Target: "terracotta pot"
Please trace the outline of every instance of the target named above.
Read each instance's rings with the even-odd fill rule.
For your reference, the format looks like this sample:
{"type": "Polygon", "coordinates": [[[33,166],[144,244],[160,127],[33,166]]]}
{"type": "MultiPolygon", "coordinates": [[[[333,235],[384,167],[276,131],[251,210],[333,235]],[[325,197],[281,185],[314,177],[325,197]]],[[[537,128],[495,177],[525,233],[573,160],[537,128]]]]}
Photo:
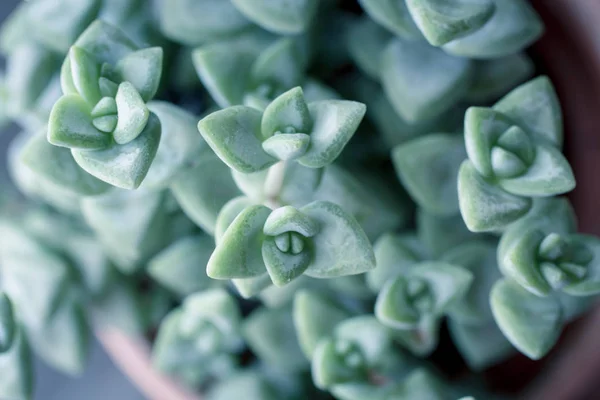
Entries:
{"type": "MultiPolygon", "coordinates": [[[[550,76],[556,87],[563,107],[565,128],[566,152],[575,173],[577,181],[577,189],[569,195],[579,218],[579,225],[582,232],[600,235],[600,214],[597,210],[600,202],[600,0],[530,0],[545,21],[547,31],[541,41],[530,52],[540,67],[539,72],[550,76]]],[[[533,400],[590,400],[598,398],[596,375],[600,368],[600,349],[596,338],[600,333],[600,307],[590,313],[580,321],[568,327],[559,344],[551,354],[542,361],[535,362],[519,356],[487,371],[493,386],[505,392],[519,391],[533,381],[532,387],[528,389],[525,398],[533,400]]],[[[150,399],[163,400],[199,400],[199,395],[191,393],[167,378],[158,374],[150,368],[148,347],[142,340],[129,339],[116,331],[102,331],[97,334],[110,356],[150,399]]]]}

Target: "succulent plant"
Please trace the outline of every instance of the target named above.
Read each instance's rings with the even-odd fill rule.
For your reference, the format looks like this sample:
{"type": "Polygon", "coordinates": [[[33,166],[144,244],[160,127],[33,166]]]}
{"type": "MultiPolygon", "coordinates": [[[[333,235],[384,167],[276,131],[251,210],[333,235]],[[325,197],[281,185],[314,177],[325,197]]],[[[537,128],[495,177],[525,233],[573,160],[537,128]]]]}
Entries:
{"type": "Polygon", "coordinates": [[[152,367],[211,400],[327,399],[354,400],[496,398],[476,374],[464,381],[445,379],[428,357],[447,334],[470,369],[478,373],[520,351],[534,360],[547,355],[567,323],[588,309],[600,291],[600,238],[577,232],[575,214],[564,194],[575,188],[575,177],[564,154],[561,105],[548,77],[534,77],[534,64],[524,51],[544,32],[541,19],[525,0],[370,0],[327,2],[312,0],[39,0],[20,4],[0,30],[0,50],[7,59],[5,71],[0,71],[0,126],[14,120],[23,129],[9,145],[7,159],[12,182],[25,198],[2,182],[0,206],[0,399],[31,399],[33,391],[32,353],[66,374],[78,375],[85,367],[92,330],[110,326],[142,341],[152,340],[152,367]]]}

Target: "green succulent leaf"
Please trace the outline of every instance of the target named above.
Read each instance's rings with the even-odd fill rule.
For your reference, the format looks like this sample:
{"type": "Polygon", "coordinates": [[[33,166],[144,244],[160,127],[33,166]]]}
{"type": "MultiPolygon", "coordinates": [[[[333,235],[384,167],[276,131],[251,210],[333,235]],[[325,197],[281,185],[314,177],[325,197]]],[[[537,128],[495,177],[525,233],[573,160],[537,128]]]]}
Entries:
{"type": "Polygon", "coordinates": [[[251,206],[241,212],[226,230],[219,243],[209,260],[207,267],[207,275],[214,279],[252,278],[257,277],[265,272],[265,266],[261,250],[264,239],[263,226],[272,210],[264,206],[251,206]]]}
{"type": "Polygon", "coordinates": [[[211,45],[200,47],[192,52],[192,60],[195,68],[202,82],[216,103],[221,107],[227,107],[241,104],[249,82],[251,66],[254,60],[254,56],[250,52],[244,51],[232,51],[230,47],[224,44],[211,44],[211,45]]]}
{"type": "Polygon", "coordinates": [[[340,154],[359,126],[366,112],[366,107],[364,104],[352,101],[342,100],[325,100],[308,103],[308,106],[313,123],[310,135],[311,139],[310,146],[304,155],[298,159],[298,163],[311,168],[321,168],[333,162],[340,154]]]}
{"type": "Polygon", "coordinates": [[[59,146],[80,149],[92,150],[105,149],[110,146],[112,139],[110,135],[97,129],[93,124],[91,115],[92,107],[81,97],[77,95],[65,95],[58,100],[52,109],[49,120],[48,131],[48,141],[54,145],[59,146]]]}
{"type": "Polygon", "coordinates": [[[320,340],[321,339],[331,334],[337,325],[350,316],[349,313],[338,306],[318,292],[308,289],[297,291],[294,298],[293,309],[293,316],[296,333],[301,348],[307,358],[311,359],[320,340]]]}
{"type": "Polygon", "coordinates": [[[150,116],[150,112],[134,85],[128,82],[124,82],[119,85],[115,99],[117,107],[117,113],[118,121],[113,133],[113,137],[116,143],[123,145],[128,143],[135,139],[142,133],[148,122],[150,116]]]}
{"type": "Polygon", "coordinates": [[[507,192],[483,178],[476,170],[470,161],[465,161],[461,166],[458,177],[458,187],[460,211],[467,226],[472,232],[481,232],[499,230],[514,222],[526,214],[531,209],[532,199],[514,195],[507,192]]]}
{"type": "Polygon", "coordinates": [[[310,112],[305,100],[302,89],[298,86],[278,96],[266,107],[262,116],[261,126],[261,130],[263,137],[271,137],[278,134],[310,133],[313,124],[310,112]]]}
{"type": "Polygon", "coordinates": [[[552,146],[544,144],[540,144],[536,146],[536,154],[535,159],[530,167],[520,176],[500,180],[499,185],[508,192],[516,195],[533,197],[544,196],[551,196],[565,193],[570,191],[576,187],[575,178],[568,162],[559,150],[552,146]]]}
{"type": "Polygon", "coordinates": [[[39,41],[53,50],[60,53],[65,53],[78,36],[96,18],[101,7],[101,0],[86,0],[82,1],[74,0],[62,0],[58,2],[54,0],[42,0],[34,2],[35,4],[27,8],[27,15],[28,25],[32,31],[33,36],[39,41]]]}
{"type": "Polygon", "coordinates": [[[494,109],[505,115],[529,133],[538,138],[544,139],[560,149],[563,141],[563,127],[562,114],[559,101],[554,88],[548,77],[542,76],[525,83],[514,89],[494,105],[494,109]]]}
{"type": "Polygon", "coordinates": [[[467,228],[460,214],[444,217],[432,214],[421,208],[417,210],[416,220],[417,228],[417,234],[420,241],[429,251],[433,257],[439,257],[448,251],[476,237],[476,235],[467,228]]]}
{"type": "Polygon", "coordinates": [[[367,373],[366,369],[361,364],[356,367],[347,365],[351,362],[344,359],[344,355],[339,352],[337,344],[333,338],[325,338],[319,342],[314,352],[312,362],[312,376],[315,386],[323,390],[327,389],[332,386],[364,380],[367,373]]]}
{"type": "Polygon", "coordinates": [[[285,233],[278,237],[266,237],[262,245],[262,254],[265,265],[271,279],[275,285],[280,287],[289,283],[304,273],[309,266],[312,260],[312,253],[309,249],[305,248],[304,239],[299,237],[299,235],[285,233]],[[295,238],[298,238],[302,246],[298,252],[293,248],[294,244],[289,244],[289,241],[295,238]],[[288,242],[289,251],[284,252],[277,241],[281,238],[288,242]]]}
{"type": "Polygon", "coordinates": [[[300,84],[304,77],[304,64],[300,53],[299,44],[291,38],[284,37],[276,41],[261,52],[253,63],[250,75],[250,86],[259,89],[261,85],[266,85],[272,88],[281,88],[286,89],[300,84]]]}
{"type": "Polygon", "coordinates": [[[276,368],[281,368],[287,371],[293,371],[305,368],[308,363],[299,346],[294,326],[294,322],[289,308],[270,309],[262,308],[255,311],[245,320],[242,328],[244,336],[249,346],[258,357],[259,359],[272,365],[276,368]]]}
{"type": "Polygon", "coordinates": [[[544,29],[542,21],[529,3],[523,0],[494,0],[495,10],[492,16],[482,27],[471,34],[448,43],[444,46],[444,50],[458,56],[485,59],[501,57],[523,50],[540,37],[544,29]]]}
{"type": "Polygon", "coordinates": [[[218,214],[215,226],[215,243],[218,245],[226,230],[237,216],[246,208],[255,204],[252,200],[244,196],[241,196],[230,199],[221,209],[218,214]]]}
{"type": "Polygon", "coordinates": [[[419,30],[410,14],[409,10],[405,1],[385,0],[358,0],[361,6],[371,19],[398,36],[409,39],[412,38],[417,38],[421,36],[419,30]]]}
{"type": "Polygon", "coordinates": [[[140,186],[149,170],[158,149],[161,136],[161,125],[158,117],[151,113],[142,132],[134,139],[123,145],[114,144],[107,149],[90,151],[73,149],[72,153],[75,160],[84,170],[101,180],[118,187],[126,189],[134,189],[140,186]]]}
{"type": "Polygon", "coordinates": [[[410,41],[397,38],[386,47],[382,56],[381,75],[384,91],[397,113],[408,122],[416,122],[438,116],[452,107],[464,96],[468,89],[472,73],[472,64],[468,59],[455,57],[448,54],[441,50],[418,41],[410,41]],[[415,85],[418,81],[423,83],[415,85]]]}
{"type": "Polygon", "coordinates": [[[499,327],[509,341],[521,352],[532,359],[540,359],[552,348],[559,336],[562,328],[562,317],[561,306],[557,298],[541,298],[529,292],[510,280],[503,279],[494,286],[490,295],[490,300],[494,317],[499,327]]]}
{"type": "Polygon", "coordinates": [[[51,145],[44,134],[36,134],[31,137],[22,152],[21,156],[24,164],[28,166],[32,171],[66,190],[78,195],[96,195],[104,193],[111,187],[104,182],[94,177],[83,170],[75,161],[69,149],[51,145]]]}
{"type": "Polygon", "coordinates": [[[473,324],[460,322],[451,317],[448,323],[449,330],[453,341],[469,368],[475,371],[482,371],[507,359],[514,354],[514,347],[505,337],[493,320],[478,324],[473,324]]]}
{"type": "Polygon", "coordinates": [[[445,216],[456,214],[459,209],[456,182],[460,166],[465,157],[465,152],[462,139],[458,136],[443,134],[432,134],[424,137],[415,139],[396,147],[392,153],[392,159],[397,174],[405,187],[420,207],[434,214],[445,216]]]}
{"type": "MultiPolygon", "coordinates": [[[[391,40],[392,36],[389,32],[377,24],[370,18],[363,17],[353,23],[348,30],[346,41],[350,55],[355,64],[367,75],[374,80],[379,80],[381,68],[381,55],[387,43],[391,40]]],[[[396,4],[403,4],[401,1],[396,4]]]]}
{"type": "Polygon", "coordinates": [[[493,0],[453,0],[449,2],[444,0],[407,0],[406,5],[413,19],[429,43],[435,46],[441,46],[455,39],[466,36],[475,32],[490,20],[495,11],[495,5],[493,0]]]}
{"type": "Polygon", "coordinates": [[[277,134],[269,138],[263,142],[262,146],[266,153],[279,160],[283,161],[294,160],[304,155],[309,148],[311,139],[309,135],[302,133],[291,134],[293,133],[289,133],[285,134],[277,134]]]}
{"type": "Polygon", "coordinates": [[[232,0],[232,2],[237,9],[249,19],[265,29],[280,34],[298,34],[307,30],[317,10],[319,3],[317,0],[302,0],[293,2],[289,2],[285,0],[232,0]]]}
{"type": "Polygon", "coordinates": [[[6,293],[0,292],[0,355],[11,348],[16,339],[18,327],[15,317],[12,303],[6,293]]]}
{"type": "Polygon", "coordinates": [[[589,235],[575,235],[578,240],[579,240],[592,252],[593,258],[587,266],[587,273],[584,280],[582,282],[569,285],[563,288],[564,292],[572,296],[592,296],[600,293],[600,241],[597,237],[589,235]]]}
{"type": "Polygon", "coordinates": [[[153,98],[158,89],[162,72],[163,56],[163,49],[160,47],[149,47],[129,54],[119,61],[115,66],[115,72],[119,74],[122,80],[130,83],[140,95],[144,102],[146,102],[153,98]]]}
{"type": "Polygon", "coordinates": [[[206,266],[211,254],[214,249],[214,240],[208,235],[194,236],[185,237],[175,242],[151,259],[148,265],[148,272],[151,277],[172,291],[182,296],[210,287],[214,281],[210,280],[206,273],[206,266]]]}
{"type": "Polygon", "coordinates": [[[217,157],[211,153],[198,158],[194,167],[181,170],[175,177],[170,187],[171,191],[182,209],[192,221],[210,234],[215,234],[217,218],[222,207],[231,199],[241,194],[231,176],[229,168],[217,157]],[[211,170],[210,174],[202,173],[211,170]]]}
{"type": "Polygon", "coordinates": [[[208,400],[228,400],[243,395],[246,400],[276,400],[280,398],[275,391],[262,374],[252,371],[245,371],[215,384],[208,393],[208,400]]]}
{"type": "Polygon", "coordinates": [[[533,62],[529,57],[522,53],[515,53],[507,56],[495,59],[478,61],[475,65],[475,69],[473,81],[466,96],[468,101],[476,103],[485,103],[497,99],[515,87],[533,76],[534,70],[534,66],[533,62]]]}
{"type": "Polygon", "coordinates": [[[74,45],[84,50],[95,58],[99,65],[106,63],[112,65],[116,65],[118,61],[132,52],[137,50],[137,46],[128,38],[124,32],[115,26],[101,20],[94,20],[78,38],[74,45]]]}
{"type": "Polygon", "coordinates": [[[366,280],[369,288],[375,292],[379,292],[382,289],[386,282],[395,278],[399,275],[406,273],[425,256],[421,245],[414,236],[405,235],[401,236],[387,233],[381,236],[374,244],[374,251],[377,268],[367,272],[366,280]]]}
{"type": "Polygon", "coordinates": [[[148,105],[149,110],[157,116],[161,123],[161,138],[156,155],[146,177],[142,183],[142,187],[155,188],[162,188],[172,183],[179,173],[186,169],[188,165],[197,163],[199,156],[211,151],[198,133],[197,126],[197,117],[172,103],[160,101],[151,101],[148,105]]]}
{"type": "MultiPolygon", "coordinates": [[[[72,46],[69,51],[68,58],[63,68],[68,68],[64,73],[68,74],[70,71],[70,76],[61,77],[67,82],[72,83],[73,87],[79,95],[85,99],[88,104],[95,104],[101,99],[100,89],[98,83],[100,76],[100,66],[92,56],[84,50],[76,46],[72,46]]],[[[63,84],[63,93],[70,94],[72,90],[66,91],[65,83],[63,84]]]]}
{"type": "Polygon", "coordinates": [[[34,376],[32,355],[24,330],[21,326],[17,326],[13,343],[8,351],[0,353],[0,369],[4,372],[0,377],[0,397],[7,399],[33,399],[33,390],[34,376]]]}
{"type": "Polygon", "coordinates": [[[253,297],[272,285],[272,281],[268,273],[266,271],[265,273],[254,278],[232,279],[232,282],[238,291],[241,296],[246,299],[253,297]]]}
{"type": "Polygon", "coordinates": [[[170,39],[188,46],[192,46],[217,39],[233,35],[249,27],[251,23],[229,2],[224,2],[220,0],[174,0],[160,2],[160,12],[158,13],[161,32],[170,39]]]}
{"type": "Polygon", "coordinates": [[[396,386],[390,396],[395,399],[402,400],[408,400],[412,398],[439,400],[447,398],[448,389],[441,379],[426,369],[420,369],[413,372],[401,383],[396,386]]]}
{"type": "Polygon", "coordinates": [[[53,367],[65,373],[76,376],[82,373],[86,365],[89,354],[88,349],[90,337],[90,332],[83,306],[76,301],[74,297],[65,296],[62,302],[53,314],[39,330],[28,330],[28,336],[32,347],[40,357],[53,367]]]}
{"type": "Polygon", "coordinates": [[[261,133],[261,112],[253,108],[242,106],[235,106],[212,113],[201,120],[198,125],[198,129],[206,141],[215,152],[229,167],[245,173],[253,173],[264,169],[276,163],[277,159],[273,158],[263,150],[262,145],[263,137],[261,133]]]}
{"type": "Polygon", "coordinates": [[[319,225],[321,229],[312,239],[315,244],[314,249],[313,261],[305,272],[306,275],[317,278],[329,278],[363,273],[375,267],[375,257],[370,243],[366,235],[356,220],[337,205],[326,201],[317,201],[301,208],[300,211],[305,214],[319,225]]]}

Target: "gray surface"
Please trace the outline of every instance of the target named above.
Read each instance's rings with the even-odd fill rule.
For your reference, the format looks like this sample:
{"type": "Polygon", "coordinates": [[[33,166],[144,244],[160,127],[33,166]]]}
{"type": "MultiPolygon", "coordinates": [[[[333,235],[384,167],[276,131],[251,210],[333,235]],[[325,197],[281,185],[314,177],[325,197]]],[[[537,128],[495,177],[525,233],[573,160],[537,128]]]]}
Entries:
{"type": "MultiPolygon", "coordinates": [[[[97,342],[94,341],[90,353],[90,358],[88,367],[84,374],[78,378],[68,377],[46,366],[40,361],[36,361],[36,400],[143,400],[143,397],[123,375],[114,366],[97,342]]],[[[4,132],[0,132],[0,161],[5,159],[6,144],[9,138],[13,136],[16,130],[14,126],[4,132]]],[[[0,0],[0,23],[15,6],[19,0],[0,0]]],[[[5,172],[5,167],[3,164],[0,168],[0,180],[5,172]]]]}

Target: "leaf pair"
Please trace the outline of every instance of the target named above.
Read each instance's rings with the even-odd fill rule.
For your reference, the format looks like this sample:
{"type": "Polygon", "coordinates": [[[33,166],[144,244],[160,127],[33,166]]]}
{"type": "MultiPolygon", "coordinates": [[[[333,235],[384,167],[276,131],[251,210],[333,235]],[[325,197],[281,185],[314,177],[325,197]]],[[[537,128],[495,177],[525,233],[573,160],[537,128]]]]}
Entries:
{"type": "Polygon", "coordinates": [[[198,129],[207,142],[219,157],[230,167],[240,172],[251,173],[266,169],[279,161],[296,160],[302,165],[312,168],[320,168],[333,162],[341,152],[356,130],[366,111],[363,104],[350,101],[338,100],[321,101],[305,103],[302,89],[298,87],[283,94],[270,103],[263,113],[253,108],[242,106],[234,106],[211,114],[199,122],[198,129]]]}
{"type": "Polygon", "coordinates": [[[466,224],[473,231],[488,231],[502,229],[528,212],[532,204],[531,197],[546,197],[564,193],[574,189],[575,181],[571,168],[559,149],[562,143],[562,132],[561,111],[552,85],[546,77],[539,77],[515,89],[496,104],[493,108],[470,108],[465,117],[465,141],[469,160],[464,162],[460,169],[458,180],[459,201],[460,209],[466,224]]]}
{"type": "Polygon", "coordinates": [[[162,49],[158,47],[140,50],[116,28],[103,22],[96,21],[87,28],[71,48],[61,70],[61,85],[64,96],[57,101],[52,110],[48,128],[48,141],[54,145],[71,148],[76,162],[89,173],[110,184],[128,189],[137,188],[146,175],[157,150],[160,137],[160,121],[149,110],[145,103],[152,98],[158,89],[162,70],[162,49]]]}
{"type": "Polygon", "coordinates": [[[262,110],[277,96],[290,88],[305,83],[305,62],[300,42],[290,38],[282,38],[266,46],[261,43],[257,46],[243,41],[239,43],[215,43],[197,48],[192,52],[192,60],[199,77],[217,104],[222,108],[242,104],[262,110]],[[256,55],[258,51],[255,47],[259,48],[260,52],[256,55]]]}
{"type": "Polygon", "coordinates": [[[208,263],[207,272],[210,277],[217,279],[266,279],[266,284],[270,280],[277,286],[283,286],[304,273],[310,277],[325,278],[362,273],[374,267],[374,258],[370,244],[366,236],[356,221],[335,204],[319,200],[297,210],[289,205],[273,211],[264,206],[252,206],[244,208],[237,216],[228,211],[234,219],[217,241],[217,246],[208,263]]]}
{"type": "Polygon", "coordinates": [[[187,296],[182,305],[169,313],[161,324],[153,351],[153,363],[160,370],[174,374],[184,375],[190,369],[197,368],[204,373],[211,368],[211,361],[217,360],[221,354],[237,351],[241,345],[239,332],[240,328],[241,316],[236,301],[225,291],[221,289],[213,289],[187,296]]]}

